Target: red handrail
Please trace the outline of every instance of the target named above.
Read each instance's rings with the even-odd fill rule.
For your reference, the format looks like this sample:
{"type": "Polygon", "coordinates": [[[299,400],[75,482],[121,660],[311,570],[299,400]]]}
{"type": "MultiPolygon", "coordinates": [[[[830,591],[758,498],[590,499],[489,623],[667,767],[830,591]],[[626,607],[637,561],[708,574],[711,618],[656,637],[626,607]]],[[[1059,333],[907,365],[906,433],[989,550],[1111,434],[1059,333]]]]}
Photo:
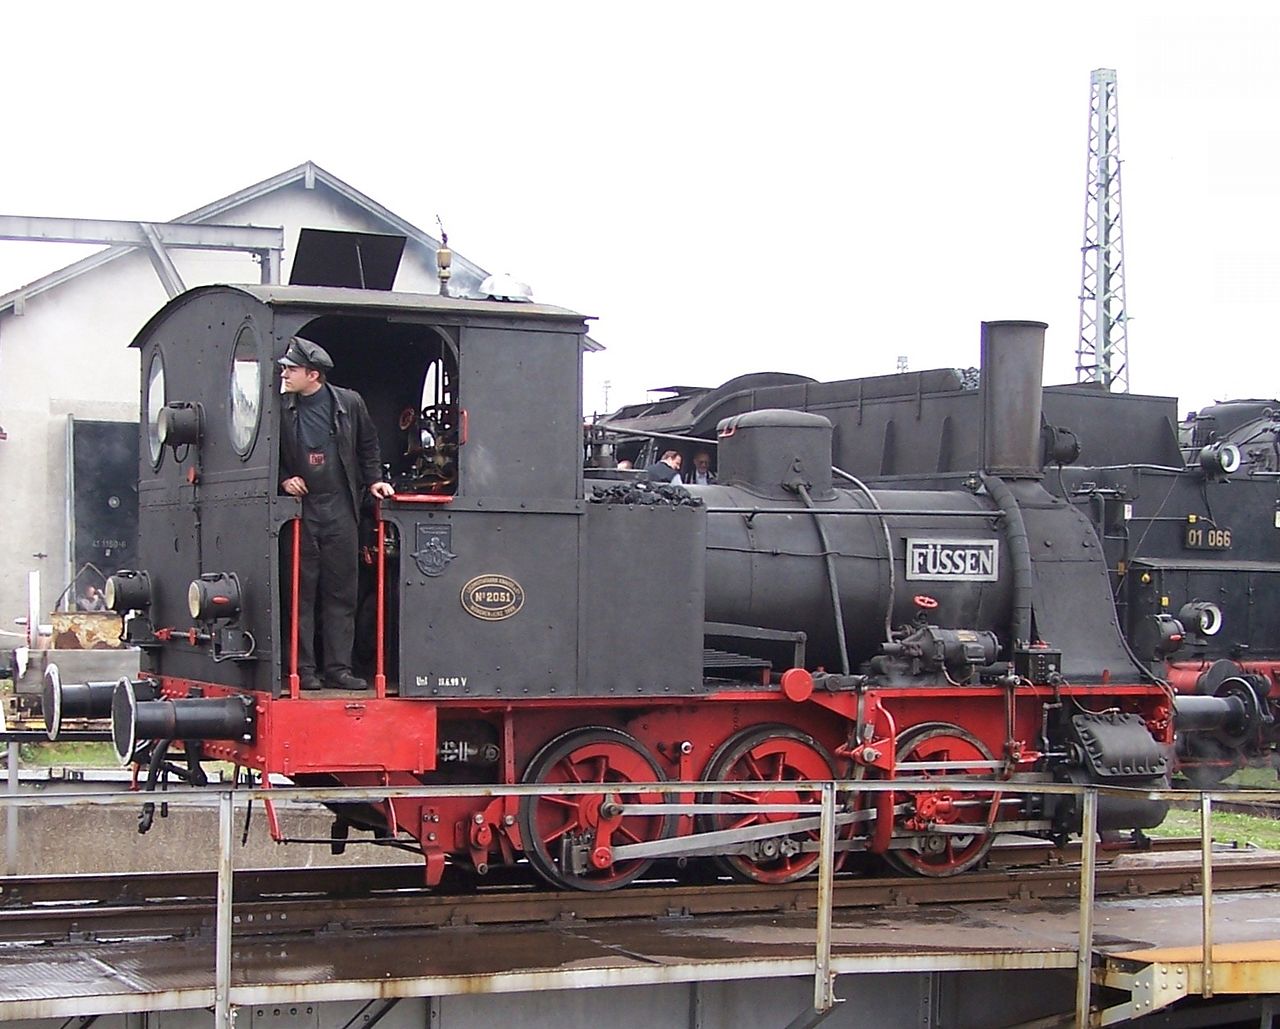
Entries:
{"type": "Polygon", "coordinates": [[[380,505],[375,505],[375,517],[377,521],[377,570],[376,574],[377,586],[376,615],[376,670],[374,680],[376,698],[384,698],[386,694],[385,657],[385,602],[384,598],[385,580],[385,523],[381,517],[380,505]]]}
{"type": "Polygon", "coordinates": [[[291,592],[291,619],[289,693],[291,699],[298,699],[300,695],[300,678],[298,670],[299,648],[300,566],[300,552],[301,518],[293,520],[291,592]]]}

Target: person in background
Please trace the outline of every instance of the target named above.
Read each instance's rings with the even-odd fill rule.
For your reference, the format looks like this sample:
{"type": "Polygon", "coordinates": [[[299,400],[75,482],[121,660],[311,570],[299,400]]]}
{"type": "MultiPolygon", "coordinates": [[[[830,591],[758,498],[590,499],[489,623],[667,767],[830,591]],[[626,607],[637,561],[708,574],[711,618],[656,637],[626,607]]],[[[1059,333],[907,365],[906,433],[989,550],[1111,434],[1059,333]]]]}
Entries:
{"type": "Polygon", "coordinates": [[[82,595],[77,598],[76,603],[77,610],[83,612],[100,612],[106,610],[105,598],[101,590],[95,585],[91,583],[86,586],[82,595]]]}
{"type": "Polygon", "coordinates": [[[680,474],[682,463],[682,457],[678,451],[672,450],[667,450],[662,455],[659,461],[649,466],[646,471],[651,483],[669,483],[673,485],[682,485],[683,481],[680,474]]]}
{"type": "Polygon", "coordinates": [[[694,455],[692,477],[689,483],[697,485],[709,485],[716,483],[716,476],[711,470],[709,453],[705,451],[699,451],[694,455]]]}
{"type": "Polygon", "coordinates": [[[302,337],[294,337],[280,360],[283,400],[280,441],[281,491],[302,501],[301,557],[299,574],[298,671],[303,689],[365,690],[368,684],[351,672],[357,602],[359,509],[365,492],[382,499],[392,496],[394,487],[382,480],[378,437],[364,401],[357,392],[332,385],[326,380],[334,362],[321,346],[302,337]],[[317,676],[314,642],[317,605],[324,649],[324,683],[317,676]]]}

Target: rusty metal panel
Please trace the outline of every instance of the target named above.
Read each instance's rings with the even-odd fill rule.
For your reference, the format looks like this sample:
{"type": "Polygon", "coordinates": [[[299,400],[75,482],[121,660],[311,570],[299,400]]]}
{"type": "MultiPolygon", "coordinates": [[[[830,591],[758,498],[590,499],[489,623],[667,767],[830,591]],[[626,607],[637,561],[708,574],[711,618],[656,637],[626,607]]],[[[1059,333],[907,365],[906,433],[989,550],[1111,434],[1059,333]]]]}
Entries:
{"type": "MultiPolygon", "coordinates": [[[[1280,939],[1215,944],[1212,950],[1212,974],[1213,992],[1235,994],[1280,993],[1280,939]]],[[[1189,991],[1200,992],[1202,976],[1202,953],[1199,946],[1177,946],[1125,951],[1111,955],[1112,959],[1169,967],[1178,966],[1185,969],[1189,991]]]]}
{"type": "Polygon", "coordinates": [[[124,645],[120,638],[122,629],[122,620],[120,615],[109,612],[55,612],[50,616],[53,632],[52,640],[54,649],[121,649],[124,645]]]}

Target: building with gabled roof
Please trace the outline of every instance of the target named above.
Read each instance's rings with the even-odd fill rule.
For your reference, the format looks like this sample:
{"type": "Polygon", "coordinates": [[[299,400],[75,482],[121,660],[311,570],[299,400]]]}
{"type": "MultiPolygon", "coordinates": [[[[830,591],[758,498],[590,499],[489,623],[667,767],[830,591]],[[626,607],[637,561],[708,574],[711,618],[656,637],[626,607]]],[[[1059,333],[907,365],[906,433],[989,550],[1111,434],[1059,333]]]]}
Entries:
{"type": "MultiPolygon", "coordinates": [[[[303,228],[404,238],[404,249],[391,288],[407,292],[437,292],[436,259],[438,240],[314,163],[307,162],[165,223],[141,224],[155,246],[112,246],[0,296],[0,520],[0,627],[15,632],[14,619],[27,613],[28,572],[41,571],[40,611],[49,611],[86,584],[129,564],[136,522],[137,431],[140,375],[137,352],[127,344],[175,289],[220,282],[289,281],[303,228]],[[271,226],[283,229],[281,259],[265,270],[254,253],[219,249],[175,249],[163,245],[167,226],[271,226]]],[[[487,272],[457,253],[453,255],[451,288],[456,294],[476,293],[487,272]]],[[[0,646],[16,642],[4,635],[0,646]]]]}

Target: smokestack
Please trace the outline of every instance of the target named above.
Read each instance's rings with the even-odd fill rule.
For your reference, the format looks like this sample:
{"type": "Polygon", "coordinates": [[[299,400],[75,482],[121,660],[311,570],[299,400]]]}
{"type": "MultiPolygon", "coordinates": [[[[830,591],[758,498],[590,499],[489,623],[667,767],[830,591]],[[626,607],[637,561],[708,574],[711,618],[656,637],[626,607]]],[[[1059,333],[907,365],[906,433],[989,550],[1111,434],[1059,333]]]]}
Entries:
{"type": "Polygon", "coordinates": [[[1041,478],[1042,472],[1041,414],[1044,342],[1047,325],[1041,322],[1025,321],[982,322],[981,339],[981,377],[982,427],[980,460],[984,470],[1004,478],[1041,478]]]}

